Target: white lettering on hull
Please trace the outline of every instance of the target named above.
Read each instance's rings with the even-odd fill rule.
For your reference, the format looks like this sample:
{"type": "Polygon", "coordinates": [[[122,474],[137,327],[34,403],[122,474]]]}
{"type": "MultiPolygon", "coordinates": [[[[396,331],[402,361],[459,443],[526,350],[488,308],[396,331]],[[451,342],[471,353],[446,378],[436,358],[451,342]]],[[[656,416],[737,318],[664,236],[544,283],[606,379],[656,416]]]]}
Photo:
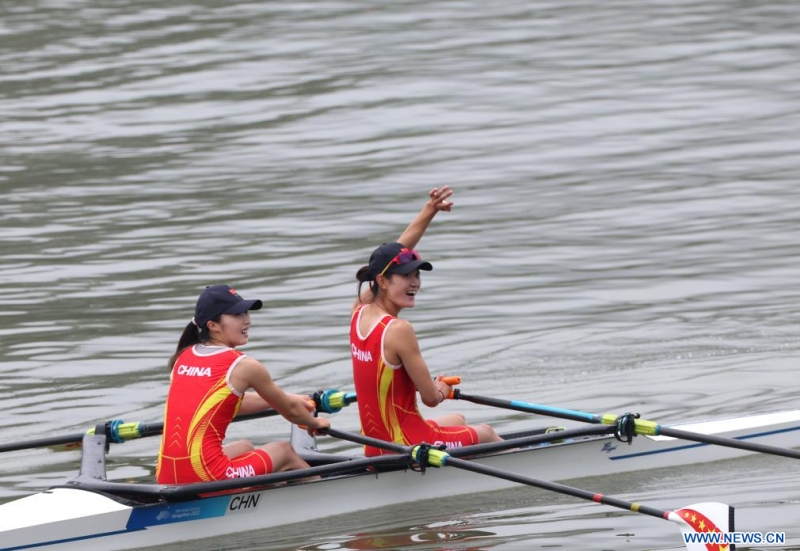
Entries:
{"type": "Polygon", "coordinates": [[[231,511],[238,511],[256,508],[258,505],[259,500],[261,496],[259,493],[254,495],[250,495],[236,496],[231,499],[228,509],[231,511]]]}

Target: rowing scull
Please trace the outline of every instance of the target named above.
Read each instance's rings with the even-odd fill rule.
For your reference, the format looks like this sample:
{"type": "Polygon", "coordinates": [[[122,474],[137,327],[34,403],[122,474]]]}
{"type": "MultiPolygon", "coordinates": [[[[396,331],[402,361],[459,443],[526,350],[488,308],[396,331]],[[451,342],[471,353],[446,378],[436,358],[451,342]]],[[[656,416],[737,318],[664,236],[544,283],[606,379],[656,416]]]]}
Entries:
{"type": "MultiPolygon", "coordinates": [[[[300,451],[315,467],[305,472],[282,473],[261,477],[178,487],[106,481],[104,464],[105,436],[86,435],[80,476],[64,485],[0,505],[0,542],[5,550],[29,549],[98,550],[137,549],[274,527],[331,516],[450,495],[470,494],[515,486],[514,482],[457,470],[428,468],[423,476],[398,457],[372,458],[326,454],[309,447],[300,451]],[[319,480],[275,486],[277,482],[311,474],[325,475],[319,480]]],[[[594,427],[559,432],[557,441],[534,443],[554,436],[538,436],[543,430],[504,436],[528,442],[526,446],[500,452],[487,452],[491,445],[482,445],[450,451],[453,456],[458,455],[494,468],[553,481],[715,461],[747,455],[749,451],[682,441],[662,436],[637,436],[630,447],[609,434],[610,427],[594,427]]],[[[677,429],[791,448],[800,446],[800,409],[673,425],[677,429]]]]}

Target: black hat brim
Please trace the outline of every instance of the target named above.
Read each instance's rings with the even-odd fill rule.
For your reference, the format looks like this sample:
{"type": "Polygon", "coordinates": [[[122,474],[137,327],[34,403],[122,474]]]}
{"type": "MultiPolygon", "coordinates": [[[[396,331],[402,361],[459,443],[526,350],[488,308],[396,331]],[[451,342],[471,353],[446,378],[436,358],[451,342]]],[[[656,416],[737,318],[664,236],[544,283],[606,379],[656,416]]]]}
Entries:
{"type": "Polygon", "coordinates": [[[428,271],[432,271],[432,266],[429,262],[422,260],[416,260],[400,265],[393,265],[386,273],[395,273],[403,275],[407,275],[418,269],[428,271]]]}
{"type": "Polygon", "coordinates": [[[262,300],[256,299],[247,299],[236,303],[225,310],[223,313],[228,314],[234,315],[243,313],[250,310],[258,310],[262,308],[263,304],[262,300]]]}

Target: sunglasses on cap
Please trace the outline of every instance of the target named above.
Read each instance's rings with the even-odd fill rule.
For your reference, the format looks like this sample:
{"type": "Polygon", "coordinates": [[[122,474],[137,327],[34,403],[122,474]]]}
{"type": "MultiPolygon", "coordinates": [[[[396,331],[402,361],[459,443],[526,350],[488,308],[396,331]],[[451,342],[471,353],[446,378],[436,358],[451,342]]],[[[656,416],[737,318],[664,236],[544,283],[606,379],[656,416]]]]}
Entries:
{"type": "Polygon", "coordinates": [[[400,266],[414,261],[421,260],[420,256],[415,250],[407,248],[403,248],[386,266],[380,273],[379,275],[384,275],[389,268],[394,264],[395,265],[400,266]]]}

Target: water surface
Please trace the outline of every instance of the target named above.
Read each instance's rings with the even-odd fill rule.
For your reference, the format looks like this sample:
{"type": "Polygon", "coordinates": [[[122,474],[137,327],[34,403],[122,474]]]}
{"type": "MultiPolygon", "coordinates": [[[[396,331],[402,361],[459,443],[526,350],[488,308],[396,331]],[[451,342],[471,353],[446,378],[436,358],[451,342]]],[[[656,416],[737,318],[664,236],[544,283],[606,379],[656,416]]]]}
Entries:
{"type": "MultiPolygon", "coordinates": [[[[159,421],[168,382],[165,365],[204,285],[227,282],[268,305],[256,315],[247,352],[263,361],[282,385],[296,392],[327,388],[352,389],[346,336],[357,271],[377,244],[398,237],[432,187],[449,183],[456,191],[454,212],[438,216],[418,249],[434,264],[413,312],[408,310],[433,373],[462,375],[464,391],[597,412],[633,410],[661,422],[795,407],[798,328],[798,221],[800,14],[794,3],[639,2],[406,2],[392,6],[365,2],[97,2],[54,0],[0,5],[0,254],[0,442],[80,431],[105,419],[159,421]]],[[[522,489],[416,507],[208,543],[209,549],[466,549],[470,548],[667,549],[680,547],[673,525],[534,490],[522,489]]],[[[800,548],[800,487],[789,459],[756,457],[697,468],[576,481],[582,487],[670,509],[701,500],[727,501],[737,507],[739,529],[787,531],[787,549],[800,548]]],[[[4,454],[0,499],[8,500],[68,479],[77,467],[78,453],[37,450],[4,454]]],[[[158,441],[145,439],[113,448],[109,462],[113,478],[151,479],[158,441]]],[[[459,402],[442,406],[508,431],[547,421],[459,402]]],[[[230,434],[259,442],[287,435],[286,423],[273,419],[235,425],[230,434]]],[[[337,413],[336,427],[357,430],[357,411],[337,413]]]]}

